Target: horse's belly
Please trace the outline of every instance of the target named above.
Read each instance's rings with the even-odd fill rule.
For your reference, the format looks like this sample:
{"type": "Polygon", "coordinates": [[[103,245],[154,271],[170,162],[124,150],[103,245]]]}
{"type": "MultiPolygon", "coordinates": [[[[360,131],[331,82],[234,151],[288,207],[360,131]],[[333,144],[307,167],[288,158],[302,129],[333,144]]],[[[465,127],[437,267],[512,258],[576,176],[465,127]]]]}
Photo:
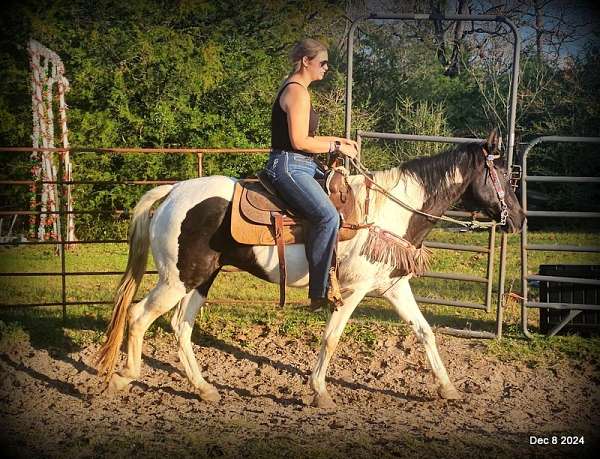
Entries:
{"type": "MultiPolygon", "coordinates": [[[[309,275],[308,272],[308,262],[306,257],[304,244],[293,244],[285,247],[286,271],[287,275],[286,284],[293,287],[304,287],[308,286],[309,275]]],[[[253,250],[257,264],[267,273],[271,282],[278,283],[280,279],[279,268],[279,259],[276,246],[255,246],[253,250]]]]}

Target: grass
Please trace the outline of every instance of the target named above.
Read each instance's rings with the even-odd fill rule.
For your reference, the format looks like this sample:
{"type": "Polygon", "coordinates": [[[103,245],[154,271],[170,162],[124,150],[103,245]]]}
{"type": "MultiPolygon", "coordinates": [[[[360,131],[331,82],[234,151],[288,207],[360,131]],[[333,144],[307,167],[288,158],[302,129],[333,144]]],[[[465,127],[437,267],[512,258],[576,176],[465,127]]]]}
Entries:
{"type": "MultiPolygon", "coordinates": [[[[253,333],[273,333],[293,339],[302,339],[317,347],[328,315],[310,313],[302,306],[288,306],[282,310],[272,303],[278,299],[278,286],[264,282],[245,273],[220,274],[210,292],[211,303],[197,319],[194,338],[206,342],[218,340],[244,347],[251,347],[253,333]],[[219,302],[218,298],[225,299],[247,300],[248,304],[234,305],[219,302]]],[[[0,311],[0,353],[27,339],[32,345],[59,352],[70,352],[103,340],[104,330],[112,308],[108,305],[68,306],[67,320],[63,322],[60,307],[43,307],[20,309],[3,307],[0,311]]],[[[487,342],[487,351],[501,359],[516,359],[535,365],[551,362],[554,354],[581,360],[594,360],[600,351],[600,338],[587,339],[574,336],[547,338],[537,334],[532,341],[524,340],[519,332],[520,308],[518,302],[510,302],[504,307],[505,340],[487,342]]],[[[343,340],[351,340],[368,349],[374,349],[383,336],[391,334],[408,334],[410,329],[399,322],[396,315],[384,301],[377,299],[365,299],[358,308],[346,329],[343,340]]],[[[61,277],[0,277],[0,303],[7,304],[61,301],[61,277]]],[[[66,270],[77,272],[123,270],[126,264],[127,246],[120,244],[81,245],[66,254],[66,270]]],[[[0,272],[60,272],[60,261],[51,247],[22,246],[3,250],[0,260],[0,272]]],[[[425,304],[420,307],[431,325],[494,331],[495,327],[495,312],[425,304]]],[[[412,282],[414,295],[446,298],[483,304],[484,286],[480,284],[424,278],[412,282]]],[[[85,275],[67,277],[67,301],[111,301],[120,276],[97,276],[85,275]]],[[[435,250],[432,270],[486,276],[487,256],[478,253],[435,250]]],[[[532,252],[528,264],[530,273],[536,272],[539,264],[600,264],[600,255],[594,254],[532,252]]],[[[529,233],[530,243],[549,244],[597,245],[595,235],[582,233],[529,233]]],[[[510,235],[506,279],[508,288],[515,292],[520,292],[520,267],[519,236],[510,235]]],[[[478,245],[487,245],[487,233],[456,233],[435,229],[428,240],[478,245]]],[[[148,333],[158,338],[169,331],[168,317],[162,317],[152,326],[148,333]]],[[[289,288],[288,301],[306,302],[306,291],[289,288]]],[[[146,275],[138,296],[145,294],[156,282],[156,275],[146,275]]],[[[537,310],[530,310],[530,328],[536,331],[538,317],[537,310]]],[[[147,269],[154,269],[151,259],[147,269]]]]}
{"type": "Polygon", "coordinates": [[[581,337],[576,335],[547,337],[535,333],[530,341],[519,340],[517,330],[509,330],[506,337],[500,341],[494,340],[487,342],[487,349],[489,353],[506,362],[513,361],[519,361],[532,368],[540,366],[552,366],[564,358],[568,358],[578,361],[585,361],[593,363],[596,367],[600,367],[600,338],[596,337],[590,338],[581,337]]]}

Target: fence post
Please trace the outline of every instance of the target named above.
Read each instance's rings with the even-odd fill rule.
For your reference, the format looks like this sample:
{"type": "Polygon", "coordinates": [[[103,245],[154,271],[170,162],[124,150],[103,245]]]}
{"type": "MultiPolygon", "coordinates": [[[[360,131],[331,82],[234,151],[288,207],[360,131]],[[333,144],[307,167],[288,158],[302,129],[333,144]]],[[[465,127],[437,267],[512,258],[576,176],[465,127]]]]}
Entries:
{"type": "Polygon", "coordinates": [[[197,175],[198,177],[202,177],[203,173],[203,153],[197,153],[197,175]]]}
{"type": "Polygon", "coordinates": [[[66,304],[67,300],[66,295],[66,274],[65,243],[67,231],[68,218],[65,218],[64,197],[65,190],[64,179],[64,163],[66,151],[61,151],[59,154],[58,174],[57,175],[58,186],[57,195],[61,197],[59,200],[59,212],[58,217],[60,222],[59,227],[59,234],[57,235],[59,240],[59,250],[61,262],[61,291],[62,313],[63,324],[66,323],[66,304]]]}

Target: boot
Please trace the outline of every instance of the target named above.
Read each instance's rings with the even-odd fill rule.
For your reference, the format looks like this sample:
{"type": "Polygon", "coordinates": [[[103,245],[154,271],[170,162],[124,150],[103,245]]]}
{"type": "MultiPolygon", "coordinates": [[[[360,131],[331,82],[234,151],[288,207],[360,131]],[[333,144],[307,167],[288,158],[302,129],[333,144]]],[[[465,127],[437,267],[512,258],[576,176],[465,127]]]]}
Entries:
{"type": "Polygon", "coordinates": [[[311,298],[310,309],[312,312],[316,312],[328,310],[332,313],[336,308],[335,304],[327,297],[321,297],[319,298],[311,298]]]}

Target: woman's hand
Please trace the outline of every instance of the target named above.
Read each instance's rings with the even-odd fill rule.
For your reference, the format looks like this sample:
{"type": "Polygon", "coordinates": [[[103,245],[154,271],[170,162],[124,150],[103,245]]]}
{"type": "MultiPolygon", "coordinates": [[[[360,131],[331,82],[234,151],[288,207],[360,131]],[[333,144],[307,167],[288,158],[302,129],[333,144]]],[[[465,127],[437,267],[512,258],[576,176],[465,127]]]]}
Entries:
{"type": "Polygon", "coordinates": [[[356,142],[351,141],[352,143],[353,144],[348,143],[344,143],[339,146],[339,152],[348,157],[351,159],[353,159],[357,156],[358,152],[357,146],[356,142]]]}
{"type": "Polygon", "coordinates": [[[343,145],[348,145],[354,147],[354,148],[358,153],[358,144],[356,141],[349,139],[343,138],[339,138],[338,141],[343,145]]]}
{"type": "Polygon", "coordinates": [[[340,143],[339,148],[339,152],[345,156],[354,159],[358,154],[358,143],[350,139],[343,138],[339,138],[338,142],[340,143]]]}

